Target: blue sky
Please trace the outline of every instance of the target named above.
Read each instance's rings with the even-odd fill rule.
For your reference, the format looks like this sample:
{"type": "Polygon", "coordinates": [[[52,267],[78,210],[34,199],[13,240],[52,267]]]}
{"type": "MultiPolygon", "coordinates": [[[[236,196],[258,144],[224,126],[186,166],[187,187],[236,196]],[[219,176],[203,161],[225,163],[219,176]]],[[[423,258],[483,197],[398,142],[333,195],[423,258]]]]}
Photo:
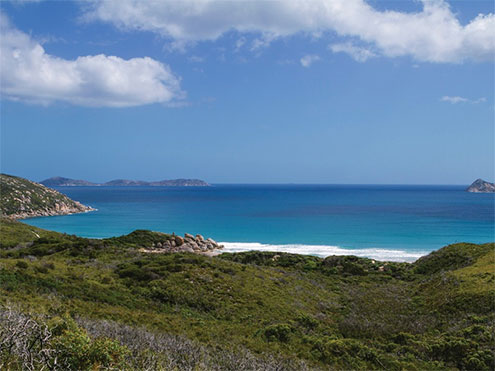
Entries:
{"type": "Polygon", "coordinates": [[[495,21],[493,1],[414,1],[312,0],[304,2],[205,2],[198,0],[179,2],[139,2],[126,0],[101,2],[23,1],[1,1],[1,171],[37,180],[57,175],[100,182],[118,178],[153,180],[176,178],[201,178],[213,183],[467,184],[479,177],[494,181],[494,89],[495,21]]]}

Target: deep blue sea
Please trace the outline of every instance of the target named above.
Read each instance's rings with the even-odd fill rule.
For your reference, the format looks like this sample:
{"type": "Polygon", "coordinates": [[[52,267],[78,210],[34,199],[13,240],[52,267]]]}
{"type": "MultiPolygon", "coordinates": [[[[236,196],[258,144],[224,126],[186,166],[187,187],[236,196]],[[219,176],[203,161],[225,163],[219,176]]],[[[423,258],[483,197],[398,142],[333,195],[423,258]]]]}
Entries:
{"type": "Polygon", "coordinates": [[[27,223],[43,228],[88,237],[100,238],[125,234],[139,228],[165,232],[201,234],[224,243],[227,251],[262,250],[285,251],[323,256],[335,254],[351,254],[385,260],[410,261],[450,243],[459,242],[495,242],[495,194],[483,194],[467,193],[464,186],[397,186],[301,185],[217,185],[210,187],[60,187],[56,189],[72,198],[98,210],[83,214],[27,219],[27,223]]]}

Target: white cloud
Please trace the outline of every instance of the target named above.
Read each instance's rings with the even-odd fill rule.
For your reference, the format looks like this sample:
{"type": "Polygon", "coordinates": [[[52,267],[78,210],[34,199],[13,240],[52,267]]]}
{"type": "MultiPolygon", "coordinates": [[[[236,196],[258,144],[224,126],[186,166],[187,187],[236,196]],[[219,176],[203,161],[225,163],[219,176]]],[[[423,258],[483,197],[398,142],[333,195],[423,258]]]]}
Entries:
{"type": "Polygon", "coordinates": [[[174,100],[183,96],[179,80],[166,65],[147,57],[125,60],[119,57],[102,55],[82,56],[74,60],[66,60],[46,53],[43,47],[29,36],[11,26],[6,16],[0,13],[0,91],[3,98],[41,104],[47,104],[57,101],[67,102],[76,105],[102,107],[119,107],[134,106],[159,102],[171,104],[174,100]]]}
{"type": "Polygon", "coordinates": [[[329,48],[335,53],[343,52],[351,56],[355,60],[359,62],[366,62],[369,58],[376,57],[375,53],[368,49],[361,47],[355,45],[350,42],[346,42],[344,43],[340,43],[329,45],[329,48]]]}
{"type": "Polygon", "coordinates": [[[441,101],[446,102],[448,102],[452,104],[463,103],[470,101],[466,98],[457,96],[443,96],[441,99],[441,101]]]}
{"type": "Polygon", "coordinates": [[[246,42],[246,38],[244,37],[240,37],[240,38],[236,40],[235,45],[235,51],[238,52],[246,42]]]}
{"type": "Polygon", "coordinates": [[[153,31],[180,44],[217,39],[230,31],[260,35],[252,48],[264,46],[274,39],[301,33],[316,35],[326,31],[334,31],[342,37],[352,37],[372,45],[375,52],[389,57],[410,56],[419,61],[438,62],[452,62],[493,60],[495,53],[495,14],[479,15],[463,26],[444,0],[422,0],[424,10],[412,13],[376,10],[364,0],[324,0],[224,1],[198,0],[167,1],[107,0],[94,2],[85,18],[111,23],[123,29],[153,31]]]}
{"type": "Polygon", "coordinates": [[[253,51],[257,51],[260,49],[268,47],[271,43],[272,41],[276,39],[276,36],[269,33],[266,33],[261,36],[263,37],[256,38],[252,41],[250,50],[253,51]]]}
{"type": "Polygon", "coordinates": [[[300,62],[302,66],[307,68],[309,67],[315,62],[320,60],[320,57],[317,55],[306,55],[300,59],[300,62]]]}
{"type": "Polygon", "coordinates": [[[476,104],[484,102],[486,102],[486,98],[484,97],[478,98],[480,99],[472,100],[464,97],[456,96],[443,96],[440,100],[444,102],[448,102],[452,104],[465,103],[469,103],[476,104]]]}

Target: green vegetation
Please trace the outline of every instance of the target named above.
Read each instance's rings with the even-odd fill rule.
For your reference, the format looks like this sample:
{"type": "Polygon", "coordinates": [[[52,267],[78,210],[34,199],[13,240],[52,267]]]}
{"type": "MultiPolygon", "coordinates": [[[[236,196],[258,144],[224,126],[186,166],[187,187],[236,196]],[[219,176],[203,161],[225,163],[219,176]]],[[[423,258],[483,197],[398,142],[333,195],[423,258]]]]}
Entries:
{"type": "Polygon", "coordinates": [[[138,247],[147,248],[154,245],[158,243],[162,243],[173,238],[171,235],[160,232],[153,232],[145,230],[136,230],[128,234],[123,236],[110,238],[106,240],[111,244],[115,246],[132,247],[138,247]]]}
{"type": "Polygon", "coordinates": [[[26,338],[47,328],[52,335],[42,344],[35,345],[49,356],[37,363],[35,369],[48,364],[56,354],[59,361],[75,369],[103,369],[107,368],[150,369],[362,369],[413,370],[436,369],[487,370],[494,369],[495,271],[495,244],[458,244],[447,246],[412,264],[383,262],[349,256],[321,258],[283,253],[255,252],[224,254],[214,257],[188,253],[154,254],[140,251],[142,247],[171,237],[157,232],[136,231],[126,236],[100,240],[87,239],[41,230],[15,221],[2,219],[0,233],[0,317],[0,368],[21,369],[27,351],[20,344],[14,351],[6,352],[5,328],[20,322],[19,318],[32,318],[35,327],[26,338]]]}
{"type": "Polygon", "coordinates": [[[0,215],[16,218],[23,218],[36,216],[53,215],[60,215],[87,211],[92,209],[81,204],[54,190],[37,183],[21,178],[4,174],[0,174],[0,215]]]}
{"type": "Polygon", "coordinates": [[[33,241],[41,237],[47,237],[52,236],[55,238],[59,238],[60,234],[48,231],[22,223],[20,223],[14,220],[2,217],[0,225],[0,249],[4,249],[17,247],[26,247],[32,245],[33,241]]]}

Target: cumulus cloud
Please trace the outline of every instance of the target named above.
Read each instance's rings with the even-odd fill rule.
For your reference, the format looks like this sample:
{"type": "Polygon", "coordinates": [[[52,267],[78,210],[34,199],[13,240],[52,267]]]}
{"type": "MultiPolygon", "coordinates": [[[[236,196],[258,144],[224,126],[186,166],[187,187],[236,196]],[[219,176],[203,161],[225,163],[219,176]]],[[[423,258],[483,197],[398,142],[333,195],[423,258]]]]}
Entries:
{"type": "Polygon", "coordinates": [[[315,62],[320,60],[320,57],[317,55],[306,55],[300,59],[300,62],[302,66],[307,68],[309,67],[315,62]]]}
{"type": "Polygon", "coordinates": [[[58,101],[67,102],[76,105],[102,107],[119,107],[134,106],[153,103],[171,103],[183,96],[180,86],[180,80],[170,71],[169,67],[148,57],[125,60],[119,57],[102,55],[82,56],[74,60],[64,59],[48,54],[40,44],[28,35],[14,28],[4,14],[0,13],[0,91],[3,98],[42,104],[58,101]]]}
{"type": "Polygon", "coordinates": [[[482,97],[478,99],[472,100],[464,97],[456,96],[443,96],[440,100],[444,102],[447,102],[453,104],[464,103],[468,103],[477,104],[482,102],[486,102],[486,98],[482,97]]]}
{"type": "Polygon", "coordinates": [[[374,52],[366,48],[361,47],[357,46],[350,42],[346,42],[344,43],[339,43],[330,45],[329,48],[335,53],[343,52],[351,56],[355,60],[359,62],[364,62],[371,58],[377,56],[374,52]]]}
{"type": "Polygon", "coordinates": [[[372,45],[375,51],[388,57],[411,56],[419,61],[438,62],[452,62],[493,60],[495,53],[495,14],[479,15],[463,26],[444,0],[422,0],[423,10],[415,13],[376,10],[364,0],[332,0],[216,1],[194,0],[170,1],[108,0],[95,2],[85,16],[89,20],[105,21],[123,29],[152,31],[181,44],[191,42],[214,40],[231,31],[259,35],[254,50],[260,44],[264,45],[277,38],[303,33],[314,36],[331,30],[343,37],[351,37],[372,45]]]}

